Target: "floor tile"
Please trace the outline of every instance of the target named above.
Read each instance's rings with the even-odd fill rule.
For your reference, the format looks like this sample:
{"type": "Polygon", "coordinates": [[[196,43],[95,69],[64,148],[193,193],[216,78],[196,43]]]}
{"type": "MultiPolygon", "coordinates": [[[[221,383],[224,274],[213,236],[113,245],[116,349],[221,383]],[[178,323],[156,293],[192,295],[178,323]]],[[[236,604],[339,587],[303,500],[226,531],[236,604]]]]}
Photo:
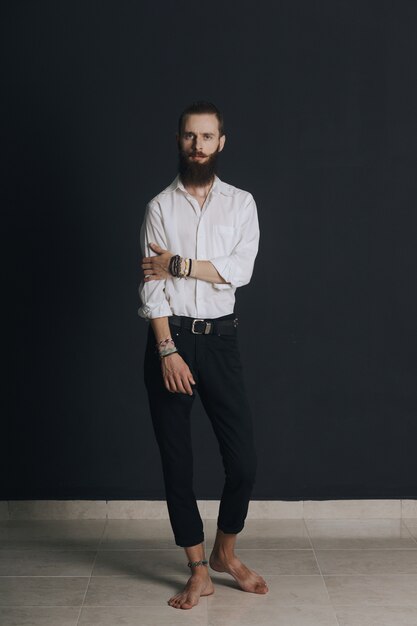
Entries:
{"type": "Polygon", "coordinates": [[[1,626],[77,626],[80,609],[77,607],[36,607],[32,606],[28,607],[0,607],[0,622],[1,626]]]}
{"type": "Polygon", "coordinates": [[[417,607],[385,606],[340,607],[336,605],[335,609],[337,618],[340,626],[416,626],[417,622],[417,607]]]}
{"type": "Polygon", "coordinates": [[[100,548],[105,549],[136,549],[140,548],[153,549],[180,549],[175,543],[172,529],[169,520],[154,520],[112,519],[107,522],[100,548]]]}
{"type": "Polygon", "coordinates": [[[222,606],[209,608],[208,613],[208,626],[215,626],[323,626],[339,626],[333,609],[329,607],[320,607],[310,606],[306,607],[284,606],[277,607],[269,605],[267,607],[257,602],[257,606],[247,607],[241,607],[237,606],[229,607],[222,606]]]}
{"type": "Polygon", "coordinates": [[[93,564],[97,551],[68,550],[34,550],[30,549],[22,550],[9,550],[5,549],[0,551],[0,576],[90,576],[93,568],[93,564]]]}
{"type": "Polygon", "coordinates": [[[409,518],[411,519],[404,519],[403,522],[404,525],[413,537],[417,543],[417,519],[413,519],[409,518]]]}
{"type": "Polygon", "coordinates": [[[374,575],[352,576],[329,576],[325,575],[324,579],[331,601],[335,605],[349,605],[368,604],[375,605],[412,606],[417,607],[417,575],[374,575]]]}
{"type": "Polygon", "coordinates": [[[65,548],[85,550],[98,548],[107,520],[7,520],[0,522],[0,549],[19,549],[34,548],[52,550],[65,548]]]}
{"type": "Polygon", "coordinates": [[[89,577],[0,577],[0,606],[27,606],[31,605],[36,606],[81,606],[88,583],[89,577]]]}
{"type": "Polygon", "coordinates": [[[177,609],[168,605],[164,606],[122,606],[116,607],[112,606],[106,607],[83,607],[77,626],[181,626],[189,624],[193,626],[207,626],[207,608],[206,603],[200,601],[199,604],[189,609],[177,609]]]}
{"type": "Polygon", "coordinates": [[[187,564],[188,562],[185,551],[178,546],[176,550],[146,550],[142,549],[128,550],[99,550],[98,552],[93,571],[93,576],[119,576],[123,575],[138,576],[142,578],[148,577],[152,578],[160,571],[164,572],[164,576],[181,575],[187,578],[190,574],[190,569],[187,564]]]}
{"type": "Polygon", "coordinates": [[[361,574],[417,574],[417,550],[397,550],[393,549],[383,550],[371,550],[367,549],[357,550],[338,550],[317,550],[316,555],[320,568],[322,574],[343,574],[348,575],[361,574]]]}
{"type": "Polygon", "coordinates": [[[305,520],[312,544],[314,549],[343,549],[374,548],[391,549],[395,548],[402,549],[416,549],[417,545],[409,531],[401,520],[390,519],[356,520],[305,520]]]}

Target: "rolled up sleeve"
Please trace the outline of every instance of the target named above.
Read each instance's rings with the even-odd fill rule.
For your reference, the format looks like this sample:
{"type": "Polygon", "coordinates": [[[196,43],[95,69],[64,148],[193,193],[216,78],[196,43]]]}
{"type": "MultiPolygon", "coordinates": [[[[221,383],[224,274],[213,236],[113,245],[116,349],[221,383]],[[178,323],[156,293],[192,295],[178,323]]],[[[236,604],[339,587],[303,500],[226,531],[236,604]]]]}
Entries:
{"type": "Polygon", "coordinates": [[[240,287],[249,283],[252,276],[256,257],[259,249],[260,231],[256,204],[253,197],[250,193],[250,198],[249,203],[242,209],[243,221],[240,230],[240,238],[230,255],[220,256],[209,259],[214,266],[227,283],[212,283],[216,289],[227,289],[240,287]]]}
{"type": "MultiPolygon", "coordinates": [[[[144,282],[143,277],[139,285],[139,297],[141,302],[141,306],[138,310],[138,315],[147,320],[160,317],[171,316],[173,313],[166,297],[165,290],[166,280],[153,280],[144,282]]],[[[140,245],[143,258],[158,255],[149,246],[149,242],[155,242],[164,249],[167,249],[167,242],[159,207],[156,203],[149,202],[146,207],[144,219],[140,231],[140,245]]]]}

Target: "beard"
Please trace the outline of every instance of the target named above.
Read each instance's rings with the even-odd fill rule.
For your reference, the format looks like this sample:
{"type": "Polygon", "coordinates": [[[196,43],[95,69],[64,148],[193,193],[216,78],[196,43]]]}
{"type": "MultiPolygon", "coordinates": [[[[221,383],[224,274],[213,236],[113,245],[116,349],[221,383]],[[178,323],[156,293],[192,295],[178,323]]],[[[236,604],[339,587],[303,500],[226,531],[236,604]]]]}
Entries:
{"type": "Polygon", "coordinates": [[[203,186],[207,185],[213,181],[214,177],[218,170],[218,158],[220,153],[218,149],[208,157],[205,162],[200,162],[192,160],[188,154],[182,151],[179,145],[178,147],[178,170],[181,180],[184,185],[199,186],[203,186]]]}

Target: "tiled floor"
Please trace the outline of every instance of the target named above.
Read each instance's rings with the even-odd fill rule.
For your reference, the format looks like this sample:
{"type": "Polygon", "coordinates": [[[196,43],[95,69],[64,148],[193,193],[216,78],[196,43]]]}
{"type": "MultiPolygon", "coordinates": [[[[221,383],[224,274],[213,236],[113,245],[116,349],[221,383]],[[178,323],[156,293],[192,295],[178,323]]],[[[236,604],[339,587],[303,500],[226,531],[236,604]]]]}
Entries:
{"type": "MultiPolygon", "coordinates": [[[[173,608],[167,604],[168,598],[181,589],[189,576],[185,551],[175,545],[169,520],[0,520],[0,626],[74,626],[78,625],[173,626],[184,624],[219,626],[392,626],[417,625],[417,519],[331,520],[248,520],[236,544],[236,554],[248,565],[264,576],[269,586],[269,594],[261,595],[241,591],[232,577],[210,570],[215,589],[215,594],[200,599],[199,605],[189,610],[173,608]]],[[[205,522],[206,556],[210,554],[216,529],[216,520],[208,518],[205,522]]]]}

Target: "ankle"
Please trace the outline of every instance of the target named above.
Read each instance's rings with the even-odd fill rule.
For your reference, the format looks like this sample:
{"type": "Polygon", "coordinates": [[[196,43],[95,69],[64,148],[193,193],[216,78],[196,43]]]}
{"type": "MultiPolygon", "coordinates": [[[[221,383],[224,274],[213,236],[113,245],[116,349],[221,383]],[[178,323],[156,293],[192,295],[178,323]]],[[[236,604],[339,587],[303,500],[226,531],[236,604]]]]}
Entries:
{"type": "Polygon", "coordinates": [[[218,547],[213,547],[212,554],[213,557],[219,559],[223,561],[229,561],[235,558],[236,558],[233,547],[228,549],[221,546],[216,546],[218,547]]]}
{"type": "Polygon", "coordinates": [[[191,575],[197,577],[207,577],[208,575],[208,567],[204,565],[205,566],[200,566],[192,567],[190,568],[191,572],[191,575]]]}

